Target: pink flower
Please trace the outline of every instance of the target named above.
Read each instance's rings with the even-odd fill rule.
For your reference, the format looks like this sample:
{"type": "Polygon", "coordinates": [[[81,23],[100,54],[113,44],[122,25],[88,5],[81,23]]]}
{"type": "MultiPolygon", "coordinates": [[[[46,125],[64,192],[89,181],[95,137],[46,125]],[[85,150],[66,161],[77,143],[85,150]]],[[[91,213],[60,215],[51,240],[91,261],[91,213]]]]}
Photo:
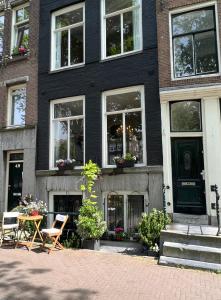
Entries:
{"type": "Polygon", "coordinates": [[[124,228],[120,227],[116,227],[115,229],[115,233],[119,233],[124,232],[124,228]]]}

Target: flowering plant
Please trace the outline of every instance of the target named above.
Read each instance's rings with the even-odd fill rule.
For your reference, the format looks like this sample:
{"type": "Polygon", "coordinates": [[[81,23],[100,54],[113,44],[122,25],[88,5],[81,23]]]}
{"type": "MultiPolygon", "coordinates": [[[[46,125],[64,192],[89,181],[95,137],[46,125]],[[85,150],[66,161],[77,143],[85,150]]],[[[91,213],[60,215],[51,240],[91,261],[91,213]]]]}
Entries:
{"type": "Polygon", "coordinates": [[[34,198],[32,194],[28,194],[23,197],[23,198],[20,202],[20,208],[21,212],[25,213],[26,214],[34,216],[39,215],[37,214],[43,215],[47,213],[47,204],[42,201],[34,198]]]}
{"type": "Polygon", "coordinates": [[[77,161],[73,159],[69,159],[63,160],[64,159],[60,159],[56,161],[56,166],[57,166],[59,170],[63,170],[67,169],[72,170],[74,167],[74,163],[77,161]]]}
{"type": "Polygon", "coordinates": [[[136,162],[136,158],[137,160],[136,156],[134,156],[130,153],[125,153],[127,154],[121,157],[122,156],[115,156],[114,159],[115,164],[116,162],[120,162],[129,161],[136,162]]]}
{"type": "Polygon", "coordinates": [[[127,236],[125,232],[124,233],[124,228],[120,227],[116,227],[115,230],[115,234],[116,240],[124,240],[126,237],[127,236]]]}

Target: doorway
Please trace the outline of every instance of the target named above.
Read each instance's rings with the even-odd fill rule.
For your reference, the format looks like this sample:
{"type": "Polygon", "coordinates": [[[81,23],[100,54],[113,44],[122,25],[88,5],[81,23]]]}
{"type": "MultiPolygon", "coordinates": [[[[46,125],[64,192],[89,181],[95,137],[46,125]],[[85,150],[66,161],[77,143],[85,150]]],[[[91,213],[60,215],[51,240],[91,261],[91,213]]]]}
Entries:
{"type": "Polygon", "coordinates": [[[202,137],[196,137],[189,138],[171,138],[172,154],[172,168],[173,188],[174,210],[175,213],[181,213],[201,215],[206,213],[205,185],[204,176],[204,171],[203,148],[202,137]]]}
{"type": "Polygon", "coordinates": [[[23,153],[8,153],[8,168],[7,189],[7,210],[10,211],[17,206],[18,206],[22,196],[23,176],[23,153]]]}

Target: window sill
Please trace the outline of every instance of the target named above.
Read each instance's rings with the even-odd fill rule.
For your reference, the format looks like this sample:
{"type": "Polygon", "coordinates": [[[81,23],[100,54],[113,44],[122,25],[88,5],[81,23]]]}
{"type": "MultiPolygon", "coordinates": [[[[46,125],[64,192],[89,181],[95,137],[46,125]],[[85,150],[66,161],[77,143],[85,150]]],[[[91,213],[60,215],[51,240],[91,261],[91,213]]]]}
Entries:
{"type": "Polygon", "coordinates": [[[171,78],[171,79],[173,82],[178,81],[193,80],[203,78],[218,77],[220,77],[221,75],[221,73],[211,73],[213,74],[209,73],[211,74],[195,75],[197,76],[192,75],[194,76],[183,77],[175,78],[171,78]]]}
{"type": "Polygon", "coordinates": [[[23,126],[7,126],[9,127],[0,128],[0,132],[13,131],[18,131],[30,129],[34,129],[37,127],[34,125],[25,125],[23,126]]]}
{"type": "Polygon", "coordinates": [[[81,63],[83,64],[77,64],[79,65],[65,67],[53,70],[51,70],[47,73],[51,74],[58,73],[68,70],[76,69],[81,68],[85,66],[85,63],[81,63]]]}
{"type": "Polygon", "coordinates": [[[25,55],[21,55],[11,56],[7,59],[5,60],[7,64],[10,63],[21,61],[27,60],[29,56],[29,54],[25,55]]]}
{"type": "Polygon", "coordinates": [[[141,50],[138,50],[130,52],[117,55],[109,57],[103,58],[100,60],[101,63],[105,63],[106,62],[115,60],[128,57],[135,55],[137,55],[143,53],[143,49],[139,49],[141,50]]]}

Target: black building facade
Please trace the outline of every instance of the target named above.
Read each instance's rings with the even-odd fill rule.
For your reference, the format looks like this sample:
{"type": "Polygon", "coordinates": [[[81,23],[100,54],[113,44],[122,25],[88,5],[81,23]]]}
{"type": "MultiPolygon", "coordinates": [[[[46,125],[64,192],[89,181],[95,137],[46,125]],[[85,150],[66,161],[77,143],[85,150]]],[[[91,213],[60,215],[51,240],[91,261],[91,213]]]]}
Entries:
{"type": "Polygon", "coordinates": [[[105,217],[108,222],[109,232],[121,224],[127,231],[134,230],[139,214],[143,211],[147,211],[154,207],[160,208],[162,204],[162,157],[161,134],[161,119],[158,86],[157,37],[155,1],[123,1],[93,0],[78,1],[64,0],[42,1],[40,8],[39,71],[38,133],[37,168],[37,181],[38,197],[49,201],[49,210],[56,208],[61,210],[64,206],[71,211],[66,203],[81,200],[80,183],[80,165],[91,159],[102,167],[103,177],[98,187],[99,203],[104,209],[105,217]],[[116,175],[113,159],[114,155],[123,156],[129,152],[137,158],[134,168],[126,168],[116,175]],[[56,160],[66,158],[78,160],[78,166],[72,171],[65,171],[62,175],[57,171],[56,160]],[[76,101],[72,108],[65,112],[63,108],[56,106],[66,102],[69,107],[72,99],[76,101]],[[80,130],[81,144],[76,141],[76,133],[80,130]],[[56,117],[60,117],[60,124],[56,123],[56,117]],[[80,147],[84,154],[78,154],[80,147]],[[76,121],[76,109],[79,116],[76,121]],[[79,104],[82,98],[83,104],[79,104]]]}

